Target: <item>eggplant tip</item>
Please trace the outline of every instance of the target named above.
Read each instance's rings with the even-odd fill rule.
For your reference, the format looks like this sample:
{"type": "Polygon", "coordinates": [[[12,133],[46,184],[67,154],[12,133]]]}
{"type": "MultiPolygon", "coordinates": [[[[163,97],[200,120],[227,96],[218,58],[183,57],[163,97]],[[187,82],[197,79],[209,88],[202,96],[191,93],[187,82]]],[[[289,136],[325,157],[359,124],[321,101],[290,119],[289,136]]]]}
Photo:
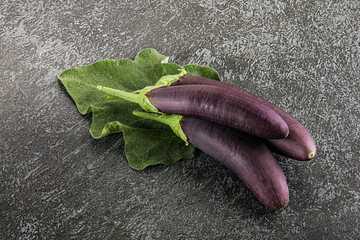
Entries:
{"type": "Polygon", "coordinates": [[[315,152],[310,152],[308,155],[308,159],[312,159],[315,155],[315,152]]]}
{"type": "Polygon", "coordinates": [[[288,202],[284,203],[278,206],[274,207],[269,207],[270,210],[275,211],[281,211],[285,209],[287,207],[288,203],[286,203],[288,202]]]}
{"type": "Polygon", "coordinates": [[[288,137],[290,132],[288,131],[285,137],[286,139],[288,137]]]}

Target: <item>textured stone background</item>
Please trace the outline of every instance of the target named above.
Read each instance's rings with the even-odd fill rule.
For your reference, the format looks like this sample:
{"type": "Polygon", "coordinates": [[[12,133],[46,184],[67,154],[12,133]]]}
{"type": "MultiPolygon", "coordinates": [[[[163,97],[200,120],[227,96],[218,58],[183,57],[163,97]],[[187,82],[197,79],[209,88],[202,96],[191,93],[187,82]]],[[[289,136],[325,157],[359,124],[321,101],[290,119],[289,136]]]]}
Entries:
{"type": "Polygon", "coordinates": [[[0,239],[331,239],[360,239],[360,165],[359,161],[360,115],[360,5],[359,1],[230,1],[176,0],[68,1],[16,1],[2,0],[0,4],[0,122],[1,126],[0,151],[0,239]],[[140,172],[130,169],[124,157],[124,143],[120,133],[98,140],[92,139],[89,133],[91,117],[80,115],[57,78],[58,74],[68,68],[86,65],[102,59],[134,58],[139,51],[149,47],[154,48],[178,64],[196,63],[210,66],[218,70],[224,81],[238,85],[281,106],[301,121],[313,135],[318,145],[318,156],[312,161],[303,163],[278,156],[287,178],[290,192],[290,205],[281,212],[266,211],[234,175],[213,159],[199,152],[194,159],[181,161],[171,166],[155,166],[140,172]]]}

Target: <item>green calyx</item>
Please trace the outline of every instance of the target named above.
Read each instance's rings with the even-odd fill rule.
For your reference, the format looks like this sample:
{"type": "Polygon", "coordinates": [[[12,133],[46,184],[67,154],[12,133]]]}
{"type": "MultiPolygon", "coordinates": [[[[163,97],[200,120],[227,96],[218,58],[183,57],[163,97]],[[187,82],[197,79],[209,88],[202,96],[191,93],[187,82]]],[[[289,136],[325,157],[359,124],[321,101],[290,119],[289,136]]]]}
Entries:
{"type": "Polygon", "coordinates": [[[136,116],[142,117],[148,119],[154,120],[165,124],[169,126],[178,137],[185,141],[186,146],[190,145],[186,136],[181,127],[181,121],[184,117],[182,115],[170,114],[170,115],[163,113],[151,113],[145,112],[135,111],[132,113],[136,116]]]}
{"type": "Polygon", "coordinates": [[[146,94],[152,90],[157,88],[170,86],[173,83],[179,80],[179,78],[185,75],[186,75],[186,71],[182,67],[179,74],[171,75],[167,75],[162,77],[157,81],[155,85],[151,86],[148,86],[142,89],[134,91],[135,92],[127,92],[116,89],[101,86],[97,86],[97,89],[109,94],[108,99],[118,99],[118,98],[122,99],[139,104],[145,111],[159,113],[159,110],[153,105],[151,103],[149,99],[146,95],[146,94]]]}
{"type": "Polygon", "coordinates": [[[179,78],[187,74],[187,73],[184,68],[179,69],[180,73],[179,74],[171,75],[166,75],[160,78],[155,85],[155,86],[160,87],[170,86],[173,83],[179,80],[179,78]]]}
{"type": "Polygon", "coordinates": [[[154,106],[151,103],[145,94],[153,89],[148,90],[148,86],[141,90],[140,93],[131,93],[123,91],[116,89],[105,87],[99,85],[98,87],[97,85],[97,89],[109,94],[108,99],[120,99],[118,98],[125,100],[135,103],[139,104],[145,111],[152,112],[159,112],[159,110],[154,106]]]}

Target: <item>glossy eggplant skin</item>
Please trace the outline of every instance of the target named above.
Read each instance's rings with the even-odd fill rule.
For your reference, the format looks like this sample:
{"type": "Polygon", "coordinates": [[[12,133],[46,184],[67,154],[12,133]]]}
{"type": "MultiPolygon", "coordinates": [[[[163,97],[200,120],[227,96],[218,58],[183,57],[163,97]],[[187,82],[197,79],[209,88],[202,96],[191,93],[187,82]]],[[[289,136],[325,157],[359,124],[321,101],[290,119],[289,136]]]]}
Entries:
{"type": "Polygon", "coordinates": [[[221,82],[203,77],[199,77],[195,76],[185,75],[186,76],[180,77],[178,81],[172,84],[172,86],[183,85],[200,85],[198,84],[217,86],[226,89],[231,90],[235,94],[249,97],[261,103],[274,111],[281,116],[283,120],[287,123],[289,130],[289,134],[287,138],[281,139],[266,139],[265,141],[269,148],[275,152],[284,156],[292,158],[298,160],[304,161],[312,159],[316,153],[316,145],[314,140],[312,137],[302,124],[287,112],[275,105],[245,90],[227,83],[221,82]]]}
{"type": "Polygon", "coordinates": [[[287,182],[281,167],[268,148],[257,138],[222,125],[207,121],[188,117],[184,117],[181,123],[181,127],[191,144],[219,161],[235,174],[260,201],[267,208],[273,210],[280,210],[287,206],[289,201],[289,192],[287,182]]]}
{"type": "Polygon", "coordinates": [[[151,90],[146,95],[152,104],[161,112],[169,114],[174,114],[203,119],[225,125],[255,136],[274,139],[285,138],[288,134],[288,126],[280,116],[272,110],[255,100],[247,96],[234,94],[232,90],[221,88],[216,86],[202,85],[184,85],[178,86],[163,87],[151,90]]]}

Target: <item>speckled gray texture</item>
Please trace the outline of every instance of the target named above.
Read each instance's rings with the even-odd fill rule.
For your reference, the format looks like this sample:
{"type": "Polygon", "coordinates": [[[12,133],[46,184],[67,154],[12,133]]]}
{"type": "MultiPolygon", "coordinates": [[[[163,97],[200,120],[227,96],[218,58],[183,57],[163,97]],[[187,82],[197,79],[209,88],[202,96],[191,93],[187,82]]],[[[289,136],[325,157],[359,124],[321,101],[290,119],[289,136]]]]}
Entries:
{"type": "Polygon", "coordinates": [[[2,0],[0,4],[0,137],[0,239],[360,239],[360,164],[359,160],[360,116],[360,1],[177,1],[173,0],[73,1],[16,1],[2,0]],[[281,212],[267,212],[231,172],[212,159],[199,151],[194,159],[181,161],[171,166],[155,166],[140,172],[130,169],[124,157],[124,143],[120,133],[98,140],[92,139],[89,132],[92,117],[80,115],[56,76],[65,69],[89,64],[102,59],[133,58],[141,49],[153,47],[179,64],[196,63],[213,67],[219,72],[223,80],[240,86],[281,106],[301,121],[313,135],[318,145],[317,158],[309,162],[299,162],[278,156],[288,181],[290,193],[290,205],[281,212]]]}

